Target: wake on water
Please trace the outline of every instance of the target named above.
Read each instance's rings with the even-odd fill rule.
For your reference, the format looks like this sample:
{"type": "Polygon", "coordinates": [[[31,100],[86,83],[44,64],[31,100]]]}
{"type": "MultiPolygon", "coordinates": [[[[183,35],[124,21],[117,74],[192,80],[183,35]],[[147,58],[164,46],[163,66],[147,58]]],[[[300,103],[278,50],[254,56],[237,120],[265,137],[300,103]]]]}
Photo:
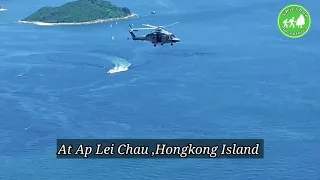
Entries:
{"type": "MultiPolygon", "coordinates": [[[[90,53],[91,56],[95,56],[100,58],[105,59],[111,62],[114,66],[114,67],[108,70],[107,73],[112,74],[127,71],[131,65],[132,64],[125,59],[121,58],[117,56],[112,55],[108,55],[101,53],[90,53]]],[[[106,67],[103,68],[107,69],[106,67]]]]}
{"type": "Polygon", "coordinates": [[[131,65],[132,64],[124,59],[118,57],[114,57],[117,58],[110,61],[114,64],[114,67],[113,68],[108,70],[107,73],[112,74],[116,73],[121,72],[127,71],[131,65]]]}
{"type": "MultiPolygon", "coordinates": [[[[108,74],[112,74],[122,72],[128,71],[130,69],[134,69],[139,68],[146,65],[150,63],[150,61],[145,62],[139,65],[131,66],[132,64],[125,59],[115,55],[108,55],[104,53],[87,53],[87,55],[96,57],[102,60],[100,63],[96,62],[97,63],[92,63],[77,61],[63,60],[59,59],[59,56],[48,58],[47,60],[55,62],[59,62],[75,64],[81,64],[83,65],[97,67],[106,69],[108,74]],[[111,69],[104,65],[106,61],[113,64],[113,66],[111,69]]],[[[51,53],[54,54],[61,54],[59,53],[51,53]]]]}

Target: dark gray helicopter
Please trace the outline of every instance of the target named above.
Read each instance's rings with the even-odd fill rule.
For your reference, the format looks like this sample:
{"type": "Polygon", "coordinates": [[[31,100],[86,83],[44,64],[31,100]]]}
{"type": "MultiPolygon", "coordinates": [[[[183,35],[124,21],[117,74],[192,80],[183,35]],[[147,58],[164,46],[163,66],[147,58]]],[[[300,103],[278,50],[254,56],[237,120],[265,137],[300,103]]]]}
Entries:
{"type": "Polygon", "coordinates": [[[148,24],[143,24],[141,25],[149,27],[147,28],[132,28],[131,24],[130,26],[129,24],[130,30],[131,31],[129,31],[131,35],[133,40],[148,41],[149,41],[156,47],[158,43],[159,44],[163,45],[166,44],[171,44],[171,46],[175,43],[180,42],[180,39],[175,37],[175,35],[174,34],[164,30],[163,28],[172,26],[173,25],[180,23],[178,22],[172,24],[164,26],[156,26],[148,24]],[[137,37],[134,33],[134,31],[138,31],[139,30],[155,30],[155,31],[149,34],[139,37],[137,37]]]}

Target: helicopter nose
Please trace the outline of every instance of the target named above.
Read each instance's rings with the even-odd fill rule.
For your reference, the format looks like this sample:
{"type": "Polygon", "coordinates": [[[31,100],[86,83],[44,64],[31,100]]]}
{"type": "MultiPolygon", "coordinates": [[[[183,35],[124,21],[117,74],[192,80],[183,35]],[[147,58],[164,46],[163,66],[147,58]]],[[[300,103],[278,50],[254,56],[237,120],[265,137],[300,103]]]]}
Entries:
{"type": "Polygon", "coordinates": [[[178,38],[173,38],[172,41],[175,42],[180,42],[180,39],[178,38]]]}

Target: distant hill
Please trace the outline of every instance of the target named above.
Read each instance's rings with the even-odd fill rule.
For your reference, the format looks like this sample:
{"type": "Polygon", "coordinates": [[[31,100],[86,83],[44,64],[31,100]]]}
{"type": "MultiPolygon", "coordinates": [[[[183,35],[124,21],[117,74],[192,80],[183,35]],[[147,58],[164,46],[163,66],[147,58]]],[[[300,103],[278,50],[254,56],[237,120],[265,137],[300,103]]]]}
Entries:
{"type": "Polygon", "coordinates": [[[68,3],[58,7],[44,7],[40,9],[33,14],[29,16],[22,20],[23,21],[33,22],[54,23],[74,23],[91,22],[99,20],[107,19],[120,18],[124,18],[132,15],[130,9],[125,7],[118,7],[114,5],[110,2],[102,0],[80,0],[68,3]]]}

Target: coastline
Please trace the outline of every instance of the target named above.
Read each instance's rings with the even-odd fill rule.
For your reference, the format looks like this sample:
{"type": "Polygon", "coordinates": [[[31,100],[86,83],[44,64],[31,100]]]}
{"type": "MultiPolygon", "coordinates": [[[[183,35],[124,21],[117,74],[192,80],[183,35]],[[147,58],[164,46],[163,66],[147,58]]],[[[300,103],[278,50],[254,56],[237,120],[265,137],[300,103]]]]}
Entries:
{"type": "Polygon", "coordinates": [[[30,21],[18,21],[18,23],[25,24],[33,24],[43,26],[68,26],[83,25],[87,25],[101,23],[109,22],[114,21],[130,19],[138,18],[140,17],[136,14],[133,14],[133,13],[129,15],[124,17],[118,18],[100,19],[93,21],[86,22],[72,23],[48,23],[44,22],[30,21]]]}

